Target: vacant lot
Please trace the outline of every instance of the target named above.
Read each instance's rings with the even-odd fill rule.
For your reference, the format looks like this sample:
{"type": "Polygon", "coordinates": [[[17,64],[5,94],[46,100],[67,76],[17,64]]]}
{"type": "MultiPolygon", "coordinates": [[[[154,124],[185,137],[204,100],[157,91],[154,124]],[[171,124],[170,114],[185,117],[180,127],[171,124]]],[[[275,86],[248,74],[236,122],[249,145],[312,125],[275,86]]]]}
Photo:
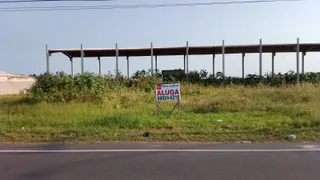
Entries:
{"type": "MultiPolygon", "coordinates": [[[[238,141],[242,140],[251,141],[284,141],[291,134],[297,135],[297,140],[320,140],[320,88],[315,85],[304,84],[298,86],[276,87],[257,87],[251,88],[240,86],[218,87],[206,87],[194,85],[182,85],[182,105],[181,120],[177,119],[177,111],[173,115],[172,120],[167,120],[164,115],[160,113],[160,119],[156,120],[155,115],[154,93],[128,89],[106,95],[102,103],[28,103],[23,96],[0,96],[0,142],[90,142],[113,141],[238,141]],[[144,132],[150,132],[150,137],[143,137],[144,132]]],[[[169,111],[174,102],[161,102],[160,105],[169,111]]]]}

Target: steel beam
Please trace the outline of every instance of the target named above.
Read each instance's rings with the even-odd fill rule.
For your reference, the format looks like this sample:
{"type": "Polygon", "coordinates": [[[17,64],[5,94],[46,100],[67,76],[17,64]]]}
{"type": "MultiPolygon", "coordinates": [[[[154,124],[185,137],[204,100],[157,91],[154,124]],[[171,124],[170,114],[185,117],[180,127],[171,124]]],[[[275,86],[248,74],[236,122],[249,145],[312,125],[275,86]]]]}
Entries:
{"type": "Polygon", "coordinates": [[[312,49],[316,47],[317,46],[313,46],[305,50],[305,52],[311,51],[312,49]]]}

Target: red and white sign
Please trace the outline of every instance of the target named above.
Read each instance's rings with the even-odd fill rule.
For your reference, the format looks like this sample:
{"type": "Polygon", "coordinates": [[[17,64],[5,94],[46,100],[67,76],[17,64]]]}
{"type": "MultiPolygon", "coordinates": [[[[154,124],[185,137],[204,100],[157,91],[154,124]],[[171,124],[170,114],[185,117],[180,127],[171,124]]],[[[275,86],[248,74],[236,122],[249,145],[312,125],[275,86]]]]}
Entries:
{"type": "Polygon", "coordinates": [[[156,101],[176,100],[180,100],[180,84],[178,83],[174,83],[176,84],[157,84],[156,87],[156,101]]]}

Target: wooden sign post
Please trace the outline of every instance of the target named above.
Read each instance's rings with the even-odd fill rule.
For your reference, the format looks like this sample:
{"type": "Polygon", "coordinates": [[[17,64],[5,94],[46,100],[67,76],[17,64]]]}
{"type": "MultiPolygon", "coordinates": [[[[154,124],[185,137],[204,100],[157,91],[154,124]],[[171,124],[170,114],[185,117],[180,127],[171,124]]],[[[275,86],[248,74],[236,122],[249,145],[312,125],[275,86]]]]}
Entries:
{"type": "Polygon", "coordinates": [[[181,97],[180,90],[180,83],[176,83],[172,84],[158,84],[156,85],[155,100],[155,112],[156,120],[158,117],[158,110],[159,110],[166,115],[167,119],[169,119],[174,110],[178,107],[178,117],[180,120],[180,101],[181,97]],[[169,113],[169,114],[164,111],[159,105],[159,101],[173,101],[177,101],[173,108],[169,113]]]}

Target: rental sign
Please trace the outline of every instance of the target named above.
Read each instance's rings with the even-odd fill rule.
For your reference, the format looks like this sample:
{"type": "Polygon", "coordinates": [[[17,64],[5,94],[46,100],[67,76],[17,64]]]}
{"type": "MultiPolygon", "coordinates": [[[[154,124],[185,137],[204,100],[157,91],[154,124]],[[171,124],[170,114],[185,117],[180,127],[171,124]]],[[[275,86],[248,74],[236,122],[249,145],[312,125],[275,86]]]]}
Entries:
{"type": "Polygon", "coordinates": [[[178,83],[174,83],[176,84],[157,84],[156,87],[156,101],[160,101],[175,100],[179,101],[180,99],[180,84],[178,83]]]}

